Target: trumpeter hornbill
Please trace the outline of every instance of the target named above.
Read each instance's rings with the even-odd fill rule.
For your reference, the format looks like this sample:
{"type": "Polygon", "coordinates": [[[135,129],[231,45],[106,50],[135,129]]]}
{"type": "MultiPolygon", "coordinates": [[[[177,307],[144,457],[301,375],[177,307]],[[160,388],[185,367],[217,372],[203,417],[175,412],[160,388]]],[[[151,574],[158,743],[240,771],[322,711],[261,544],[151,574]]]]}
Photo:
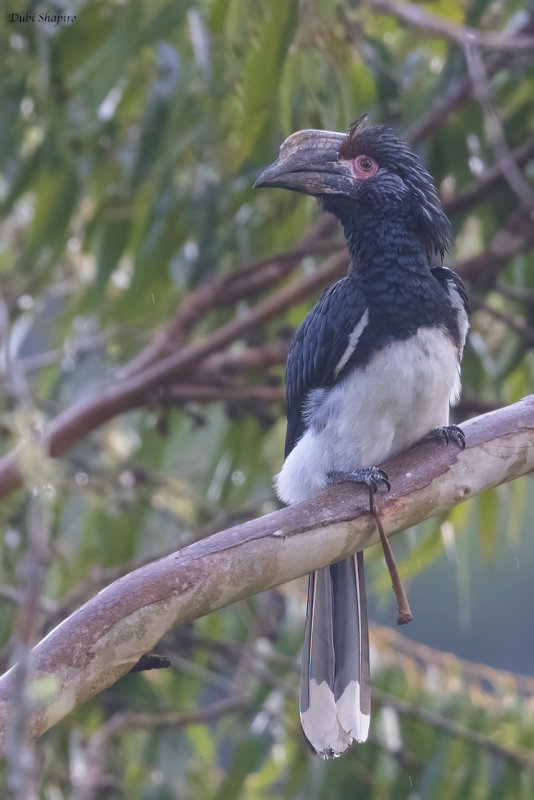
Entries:
{"type": "MultiPolygon", "coordinates": [[[[350,256],[349,273],[324,293],[297,331],[288,355],[286,383],[288,421],[284,464],[275,484],[280,498],[289,504],[301,501],[329,483],[348,480],[366,483],[372,493],[381,484],[389,488],[386,474],[376,465],[428,435],[437,435],[465,446],[462,430],[449,425],[449,404],[458,397],[461,356],[467,330],[468,303],[461,279],[449,269],[431,266],[434,255],[442,260],[450,238],[450,226],[432,179],[412,150],[387,126],[368,127],[359,119],[346,134],[308,129],[291,135],[281,146],[278,159],[260,175],[255,186],[284,188],[316,196],[325,210],[335,214],[343,226],[350,256]]],[[[354,741],[366,741],[370,720],[369,652],[363,557],[363,552],[310,574],[300,696],[302,728],[314,749],[326,759],[343,754],[354,741]]]]}

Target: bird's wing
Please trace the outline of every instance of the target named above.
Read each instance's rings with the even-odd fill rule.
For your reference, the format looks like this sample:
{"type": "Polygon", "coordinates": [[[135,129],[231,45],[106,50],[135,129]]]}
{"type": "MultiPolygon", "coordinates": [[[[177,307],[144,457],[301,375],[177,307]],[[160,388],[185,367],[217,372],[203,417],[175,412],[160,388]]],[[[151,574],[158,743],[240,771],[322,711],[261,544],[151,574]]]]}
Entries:
{"type": "Polygon", "coordinates": [[[466,288],[460,276],[452,270],[442,267],[432,269],[431,271],[434,277],[441,283],[447,294],[450,302],[456,313],[458,357],[459,363],[461,362],[469,324],[468,318],[471,311],[470,305],[466,288]]]}
{"type": "Polygon", "coordinates": [[[347,278],[343,278],[327,290],[307,316],[295,334],[288,357],[286,373],[286,398],[288,423],[286,436],[285,457],[290,453],[305,429],[304,404],[309,393],[312,389],[333,387],[341,376],[344,367],[352,354],[367,323],[368,315],[366,300],[353,281],[347,278]]]}
{"type": "Polygon", "coordinates": [[[443,267],[439,267],[431,270],[432,273],[442,285],[452,296],[457,295],[461,305],[468,317],[471,312],[467,291],[464,283],[459,275],[451,269],[443,267]]]}

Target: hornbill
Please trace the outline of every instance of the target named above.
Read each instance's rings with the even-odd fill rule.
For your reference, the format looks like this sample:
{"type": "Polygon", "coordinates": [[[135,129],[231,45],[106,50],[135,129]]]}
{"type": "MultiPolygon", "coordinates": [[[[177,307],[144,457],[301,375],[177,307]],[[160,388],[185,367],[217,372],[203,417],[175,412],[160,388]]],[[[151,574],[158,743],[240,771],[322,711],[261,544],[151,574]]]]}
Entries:
{"type": "MultiPolygon", "coordinates": [[[[387,125],[368,126],[363,118],[352,125],[347,134],[317,130],[301,130],[284,141],[277,160],[262,172],[255,185],[288,189],[317,197],[324,210],[333,213],[342,223],[350,257],[348,275],[326,290],[297,331],[290,348],[286,373],[287,427],[285,461],[276,481],[277,494],[287,504],[299,502],[330,482],[353,481],[366,483],[372,496],[380,484],[389,490],[387,476],[377,465],[426,436],[437,436],[464,446],[462,429],[449,425],[449,405],[459,396],[461,356],[468,326],[468,300],[459,275],[441,265],[452,233],[432,178],[412,151],[387,125]]],[[[328,759],[343,754],[354,741],[366,741],[370,722],[369,652],[363,552],[310,574],[300,693],[300,714],[305,735],[316,752],[328,759]]]]}

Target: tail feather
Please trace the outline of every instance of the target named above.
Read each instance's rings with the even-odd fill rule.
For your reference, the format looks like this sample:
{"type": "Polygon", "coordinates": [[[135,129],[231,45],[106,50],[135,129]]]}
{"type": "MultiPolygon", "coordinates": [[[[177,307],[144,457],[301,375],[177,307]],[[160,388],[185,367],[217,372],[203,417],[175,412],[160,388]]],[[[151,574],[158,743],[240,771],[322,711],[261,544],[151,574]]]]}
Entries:
{"type": "Polygon", "coordinates": [[[309,580],[308,605],[302,665],[300,706],[303,729],[312,746],[326,759],[344,753],[354,740],[362,742],[367,739],[370,717],[370,687],[368,631],[363,559],[363,552],[311,574],[309,580]]]}

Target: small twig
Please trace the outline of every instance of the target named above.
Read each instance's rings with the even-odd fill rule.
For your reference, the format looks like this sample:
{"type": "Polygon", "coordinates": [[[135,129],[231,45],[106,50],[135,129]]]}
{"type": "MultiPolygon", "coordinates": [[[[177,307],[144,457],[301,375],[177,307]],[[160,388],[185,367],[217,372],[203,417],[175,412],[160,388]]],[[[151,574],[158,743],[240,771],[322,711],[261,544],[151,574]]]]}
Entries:
{"type": "Polygon", "coordinates": [[[474,310],[482,310],[489,314],[502,323],[521,338],[524,345],[528,348],[534,347],[534,328],[530,327],[522,317],[513,317],[500,310],[495,308],[490,305],[479,295],[472,291],[470,293],[470,299],[474,310]]]}
{"type": "MultiPolygon", "coordinates": [[[[25,598],[20,588],[13,586],[2,584],[0,587],[0,602],[6,602],[14,605],[18,605],[24,602],[25,598]]],[[[56,601],[43,595],[40,599],[40,611],[45,614],[51,614],[55,613],[57,606],[56,601]]]]}
{"type": "Polygon", "coordinates": [[[185,711],[155,713],[131,712],[117,712],[102,726],[95,736],[106,741],[112,736],[122,730],[140,729],[144,730],[163,729],[206,723],[217,719],[227,714],[239,711],[246,707],[246,699],[240,695],[231,695],[204,708],[185,711]]]}
{"type": "Polygon", "coordinates": [[[246,708],[246,699],[241,695],[228,695],[228,696],[206,707],[190,711],[142,713],[132,712],[117,712],[90,737],[84,758],[79,759],[79,768],[73,781],[76,800],[92,800],[102,796],[104,787],[109,788],[111,776],[107,775],[105,767],[110,739],[125,730],[160,730],[185,727],[189,725],[204,724],[215,721],[228,714],[236,713],[246,708]]]}
{"type": "Polygon", "coordinates": [[[182,673],[191,677],[197,681],[203,686],[210,686],[229,694],[234,695],[234,690],[239,688],[235,682],[202,665],[181,656],[174,652],[170,647],[167,651],[167,655],[172,667],[182,673]]]}
{"type": "Polygon", "coordinates": [[[330,251],[339,249],[339,245],[326,239],[336,230],[335,220],[327,215],[323,215],[308,231],[297,246],[287,251],[257,262],[227,276],[216,276],[202,284],[186,296],[174,318],[157,333],[152,342],[120,370],[118,378],[126,378],[138,373],[173,352],[179,347],[183,347],[197,323],[211,311],[233,304],[244,299],[251,299],[270,288],[287,276],[294,270],[303,258],[313,252],[330,251]]]}
{"type": "Polygon", "coordinates": [[[17,358],[13,358],[9,307],[2,293],[0,291],[0,371],[5,378],[8,390],[12,396],[16,399],[19,406],[26,414],[29,418],[33,405],[30,389],[26,377],[20,369],[17,358]]]}
{"type": "MultiPolygon", "coordinates": [[[[448,116],[472,98],[472,83],[469,75],[465,75],[444,88],[443,92],[438,91],[429,109],[413,122],[409,126],[403,133],[403,138],[414,147],[426,139],[436,130],[441,127],[448,116]]],[[[514,54],[509,52],[490,53],[486,62],[486,70],[489,78],[493,77],[497,72],[507,65],[514,54]]],[[[534,30],[534,15],[526,10],[526,19],[513,33],[514,35],[523,34],[531,34],[534,30]]],[[[446,211],[450,214],[457,213],[454,211],[446,211]]]]}
{"type": "Polygon", "coordinates": [[[482,703],[483,707],[501,713],[503,712],[503,696],[507,693],[517,694],[521,699],[534,696],[534,677],[511,672],[461,658],[449,652],[444,652],[408,638],[395,629],[373,623],[371,633],[374,645],[381,652],[381,663],[399,665],[399,658],[406,658],[411,664],[411,668],[423,667],[424,675],[429,670],[437,669],[446,676],[451,673],[460,677],[462,689],[470,693],[473,699],[477,690],[477,703],[482,703]],[[391,659],[387,659],[388,648],[391,654],[391,659]]]}
{"type": "Polygon", "coordinates": [[[268,366],[278,365],[286,362],[289,346],[289,341],[276,340],[268,341],[257,347],[249,347],[245,349],[235,351],[231,350],[215,354],[206,359],[201,368],[194,375],[205,382],[213,382],[222,375],[227,376],[254,369],[264,371],[268,366]]]}
{"type": "Polygon", "coordinates": [[[495,287],[500,294],[509,299],[521,302],[534,307],[534,290],[523,286],[514,285],[502,280],[497,280],[495,287]]]}
{"type": "MultiPolygon", "coordinates": [[[[438,92],[430,108],[404,130],[402,134],[403,139],[415,147],[425,140],[436,130],[441,127],[447,118],[451,114],[458,108],[471,99],[472,89],[470,78],[466,76],[449,85],[443,92],[438,92]]],[[[501,56],[497,67],[493,71],[497,71],[505,59],[501,56]]]]}
{"type": "Polygon", "coordinates": [[[469,44],[479,47],[508,52],[517,52],[521,51],[534,52],[534,37],[520,34],[514,35],[508,35],[497,32],[482,31],[466,26],[459,25],[431,12],[420,6],[413,3],[398,2],[397,0],[367,0],[367,3],[379,11],[396,16],[413,26],[431,35],[446,38],[461,46],[469,44]]]}
{"type": "Polygon", "coordinates": [[[503,746],[479,733],[443,716],[437,712],[415,706],[405,700],[391,695],[381,690],[373,689],[373,698],[380,706],[389,706],[404,716],[408,716],[427,725],[431,726],[457,739],[463,740],[519,767],[532,769],[534,765],[534,753],[523,748],[514,748],[503,746]]]}
{"type": "MultiPolygon", "coordinates": [[[[472,182],[449,198],[444,198],[443,204],[448,217],[463,214],[471,209],[479,203],[487,200],[492,192],[496,190],[507,179],[503,172],[501,163],[497,163],[486,169],[479,179],[472,182]]],[[[517,168],[522,167],[534,158],[534,137],[530,137],[508,153],[517,168]]]]}
{"type": "MultiPolygon", "coordinates": [[[[17,566],[17,575],[19,583],[19,598],[16,627],[13,638],[12,662],[18,664],[14,680],[13,703],[6,721],[7,788],[12,800],[32,800],[37,797],[37,760],[35,746],[29,736],[30,722],[35,703],[30,687],[33,671],[32,649],[42,633],[43,611],[42,598],[50,555],[50,505],[45,488],[46,478],[39,469],[27,477],[32,492],[27,507],[27,542],[25,551],[17,566]]],[[[21,413],[21,437],[34,448],[34,459],[45,460],[42,444],[42,432],[33,417],[34,407],[31,391],[25,375],[20,371],[17,359],[13,357],[9,310],[4,298],[0,293],[0,337],[4,345],[0,353],[7,385],[16,399],[21,413]]]]}
{"type": "Polygon", "coordinates": [[[376,523],[385,559],[390,575],[392,582],[392,587],[396,597],[398,612],[397,625],[403,625],[409,623],[413,619],[408,600],[400,579],[391,547],[389,541],[384,532],[381,520],[375,501],[373,492],[370,490],[370,508],[376,523]]]}
{"type": "Polygon", "coordinates": [[[217,353],[206,359],[199,369],[191,375],[190,384],[174,384],[164,391],[160,401],[164,404],[171,399],[182,400],[196,400],[200,402],[229,401],[245,402],[252,400],[260,400],[270,402],[281,402],[284,398],[284,390],[282,386],[274,385],[255,385],[248,383],[230,383],[229,378],[246,370],[261,370],[262,374],[269,366],[285,364],[289,347],[289,341],[276,340],[257,347],[250,347],[241,351],[217,353]]]}
{"type": "Polygon", "coordinates": [[[261,400],[271,402],[281,402],[284,398],[284,391],[282,386],[256,386],[252,385],[232,386],[215,386],[196,384],[175,384],[161,398],[164,405],[171,399],[175,401],[195,401],[207,403],[216,402],[242,402],[252,400],[261,400]]]}
{"type": "MultiPolygon", "coordinates": [[[[488,76],[482,57],[477,47],[470,43],[466,42],[464,48],[465,55],[469,73],[473,86],[473,92],[483,112],[486,134],[495,155],[501,173],[521,202],[527,208],[534,209],[534,193],[522,174],[507,144],[502,122],[492,102],[488,76]]],[[[534,51],[534,38],[533,40],[533,53],[534,51]]]]}
{"type": "Polygon", "coordinates": [[[20,370],[24,373],[28,373],[34,371],[59,363],[64,359],[66,355],[77,358],[83,356],[96,352],[104,350],[106,344],[107,338],[104,334],[100,333],[94,336],[90,336],[71,347],[68,339],[62,347],[53,350],[45,351],[21,358],[18,361],[20,370]]]}
{"type": "Polygon", "coordinates": [[[454,268],[462,277],[474,283],[489,285],[494,283],[498,270],[511,258],[531,249],[534,244],[534,213],[522,207],[514,211],[504,226],[498,231],[485,250],[476,256],[457,263],[454,268]]]}

